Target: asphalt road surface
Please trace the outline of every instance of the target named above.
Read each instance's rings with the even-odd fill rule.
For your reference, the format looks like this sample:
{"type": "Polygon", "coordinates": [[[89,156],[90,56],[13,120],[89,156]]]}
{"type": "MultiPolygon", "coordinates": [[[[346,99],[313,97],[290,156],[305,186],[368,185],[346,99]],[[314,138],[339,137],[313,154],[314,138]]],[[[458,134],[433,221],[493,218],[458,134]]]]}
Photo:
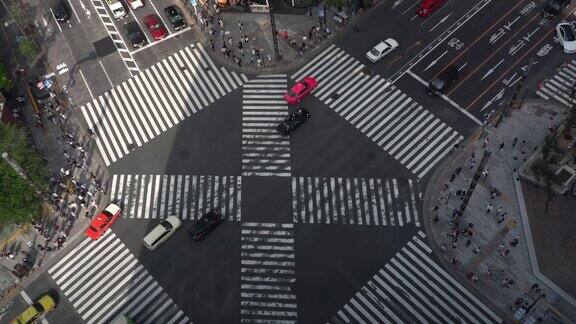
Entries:
{"type": "MultiPolygon", "coordinates": [[[[454,144],[471,139],[486,116],[513,92],[529,59],[536,58],[526,82],[542,98],[567,102],[566,84],[574,81],[576,66],[553,39],[555,21],[542,21],[537,4],[524,0],[514,2],[487,0],[468,2],[451,1],[426,20],[415,15],[415,1],[384,2],[310,61],[285,74],[247,75],[218,66],[189,32],[171,33],[167,40],[140,50],[113,54],[100,68],[119,68],[106,87],[95,77],[99,99],[88,99],[76,111],[96,135],[93,145],[108,167],[110,200],[123,205],[122,218],[96,243],[82,237],[40,278],[25,289],[33,298],[48,289],[57,289],[61,305],[46,319],[53,323],[107,321],[121,314],[130,314],[138,321],[155,323],[318,322],[501,322],[489,303],[473,295],[438,265],[423,230],[422,195],[430,175],[451,153],[454,144]],[[299,104],[311,112],[311,118],[288,138],[276,134],[274,127],[293,110],[281,99],[284,92],[307,74],[317,77],[319,87],[299,104]],[[170,214],[182,218],[182,228],[155,252],[147,251],[140,242],[145,234],[170,214]],[[220,208],[228,220],[202,242],[193,242],[185,231],[210,208],[220,208]],[[452,63],[460,67],[458,82],[441,97],[429,97],[425,92],[426,83],[452,63]],[[378,42],[392,36],[401,46],[379,63],[368,63],[364,53],[378,42]]],[[[65,28],[90,28],[88,23],[73,22],[60,27],[76,58],[90,55],[91,50],[75,48],[85,40],[65,28]]],[[[155,3],[125,18],[131,21],[168,4],[155,3]]],[[[18,297],[4,316],[12,316],[25,307],[24,297],[18,297]]],[[[97,24],[94,11],[90,23],[97,24]]],[[[559,20],[569,16],[571,8],[559,20]]]]}

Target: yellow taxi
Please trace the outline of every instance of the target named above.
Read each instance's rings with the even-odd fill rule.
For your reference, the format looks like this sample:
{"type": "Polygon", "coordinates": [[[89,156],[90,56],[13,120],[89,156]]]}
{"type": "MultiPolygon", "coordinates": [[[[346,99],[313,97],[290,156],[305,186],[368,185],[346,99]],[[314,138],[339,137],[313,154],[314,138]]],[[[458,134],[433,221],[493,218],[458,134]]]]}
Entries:
{"type": "Polygon", "coordinates": [[[31,305],[15,319],[10,324],[31,324],[35,323],[43,317],[48,313],[54,310],[56,306],[56,302],[54,298],[48,294],[44,294],[33,304],[31,305]]]}

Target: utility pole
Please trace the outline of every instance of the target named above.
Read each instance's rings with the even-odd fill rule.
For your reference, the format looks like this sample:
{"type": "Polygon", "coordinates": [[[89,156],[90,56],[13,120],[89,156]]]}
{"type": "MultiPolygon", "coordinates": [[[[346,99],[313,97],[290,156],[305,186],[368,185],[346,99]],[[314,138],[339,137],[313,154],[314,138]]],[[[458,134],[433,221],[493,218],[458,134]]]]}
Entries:
{"type": "Polygon", "coordinates": [[[274,47],[276,61],[279,62],[281,61],[281,56],[278,48],[277,31],[276,25],[275,22],[275,18],[273,10],[273,6],[271,0],[268,1],[270,20],[272,34],[272,38],[274,47]]]}

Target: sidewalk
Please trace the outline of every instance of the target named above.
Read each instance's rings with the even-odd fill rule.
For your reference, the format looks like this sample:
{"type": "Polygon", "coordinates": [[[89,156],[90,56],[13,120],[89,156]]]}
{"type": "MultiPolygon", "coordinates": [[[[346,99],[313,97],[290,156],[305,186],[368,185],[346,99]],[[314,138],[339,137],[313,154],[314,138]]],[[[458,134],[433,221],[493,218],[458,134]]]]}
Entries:
{"type": "Polygon", "coordinates": [[[426,219],[425,226],[428,234],[435,243],[435,251],[444,266],[473,291],[489,300],[502,312],[504,318],[510,322],[543,320],[542,315],[551,323],[558,322],[566,323],[574,321],[575,308],[569,305],[552,289],[532,272],[531,259],[536,257],[530,253],[524,227],[529,226],[521,216],[520,201],[522,197],[517,194],[518,180],[515,173],[542,142],[550,127],[559,124],[564,118],[563,107],[543,101],[527,101],[520,110],[513,111],[498,128],[488,127],[481,138],[474,137],[465,147],[459,149],[432,176],[427,188],[423,204],[426,219]],[[477,185],[469,198],[469,202],[462,216],[456,216],[466,195],[476,174],[477,185]],[[487,150],[492,152],[487,155],[485,166],[481,170],[482,158],[487,150]]]}
{"type": "MultiPolygon", "coordinates": [[[[101,162],[94,154],[95,144],[88,131],[72,113],[67,103],[67,98],[54,93],[54,87],[46,90],[48,97],[32,102],[33,96],[26,96],[26,101],[17,109],[19,117],[17,123],[28,131],[35,148],[41,155],[46,166],[51,172],[49,193],[51,201],[44,204],[44,209],[35,223],[19,227],[5,228],[0,234],[0,247],[2,251],[0,258],[0,304],[3,304],[16,293],[27,278],[34,277],[50,259],[54,257],[60,249],[70,244],[76,236],[80,236],[96,211],[106,202],[104,189],[107,176],[101,162]],[[19,279],[11,272],[16,264],[22,264],[31,270],[29,274],[19,279]]],[[[24,36],[15,22],[2,27],[2,38],[5,45],[1,50],[9,66],[15,71],[20,66],[26,67],[25,71],[18,76],[14,73],[14,93],[25,95],[28,88],[35,87],[39,79],[52,71],[46,71],[39,56],[33,63],[17,51],[17,36],[24,36]]],[[[32,38],[38,45],[43,43],[36,33],[32,38]]],[[[6,4],[19,3],[15,0],[9,0],[6,4]]]]}
{"type": "Polygon", "coordinates": [[[303,9],[293,8],[291,14],[275,14],[278,48],[282,59],[279,63],[275,58],[274,43],[272,37],[269,13],[253,13],[243,12],[242,7],[235,7],[220,9],[218,14],[215,10],[214,1],[211,0],[204,10],[199,4],[195,25],[205,37],[204,45],[214,53],[213,57],[221,64],[231,67],[246,73],[279,72],[290,70],[303,59],[309,60],[317,54],[314,50],[328,45],[338,33],[350,27],[355,20],[361,18],[362,14],[376,7],[380,2],[376,2],[369,8],[357,14],[351,10],[344,8],[340,12],[333,8],[325,8],[321,5],[303,9]],[[323,19],[318,15],[322,12],[326,13],[323,19]]]}

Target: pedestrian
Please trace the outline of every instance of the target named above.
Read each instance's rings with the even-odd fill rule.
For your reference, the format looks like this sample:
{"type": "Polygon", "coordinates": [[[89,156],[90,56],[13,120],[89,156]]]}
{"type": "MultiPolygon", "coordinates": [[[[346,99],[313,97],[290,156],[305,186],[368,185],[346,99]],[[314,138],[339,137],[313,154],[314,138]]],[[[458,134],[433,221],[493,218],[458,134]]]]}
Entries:
{"type": "Polygon", "coordinates": [[[219,24],[220,30],[224,31],[223,30],[224,28],[224,24],[222,19],[220,18],[218,22],[219,24]]]}
{"type": "Polygon", "coordinates": [[[481,174],[481,178],[484,179],[486,179],[488,175],[489,171],[488,167],[487,169],[483,170],[481,174]]]}
{"type": "Polygon", "coordinates": [[[518,142],[518,138],[516,137],[515,137],[512,143],[512,147],[515,147],[516,146],[518,142]]]}
{"type": "Polygon", "coordinates": [[[214,42],[210,39],[210,46],[212,51],[214,52],[215,48],[214,42]]]}
{"type": "Polygon", "coordinates": [[[499,144],[499,151],[502,151],[503,150],[505,145],[503,141],[499,144]]]}
{"type": "Polygon", "coordinates": [[[468,247],[471,245],[471,240],[469,239],[465,242],[465,246],[468,247]]]}
{"type": "Polygon", "coordinates": [[[472,249],[472,252],[475,254],[480,254],[480,247],[476,247],[472,249]]]}
{"type": "Polygon", "coordinates": [[[243,30],[243,24],[240,20],[238,23],[238,27],[241,34],[243,30]]]}
{"type": "Polygon", "coordinates": [[[501,214],[503,210],[503,206],[500,206],[497,211],[496,214],[496,215],[500,215],[501,214]]]}
{"type": "Polygon", "coordinates": [[[460,260],[456,257],[453,257],[451,261],[451,264],[456,265],[459,261],[460,260]]]}
{"type": "Polygon", "coordinates": [[[516,237],[515,239],[510,242],[510,244],[512,247],[516,247],[518,245],[519,241],[516,237]]]}
{"type": "Polygon", "coordinates": [[[456,174],[454,174],[456,173],[452,174],[449,181],[452,182],[455,180],[456,174]]]}
{"type": "Polygon", "coordinates": [[[474,159],[470,164],[470,169],[473,170],[475,166],[476,162],[474,159]]]}
{"type": "Polygon", "coordinates": [[[442,243],[440,247],[441,252],[444,253],[447,249],[447,247],[445,243],[442,243]]]}
{"type": "Polygon", "coordinates": [[[459,175],[462,170],[462,167],[459,167],[455,169],[455,174],[458,175],[459,175]]]}
{"type": "Polygon", "coordinates": [[[310,17],[314,17],[313,16],[312,8],[308,8],[308,13],[310,17]]]}
{"type": "Polygon", "coordinates": [[[489,214],[490,214],[491,210],[492,212],[493,206],[494,205],[490,204],[488,205],[487,205],[486,209],[486,213],[489,214]]]}
{"type": "Polygon", "coordinates": [[[244,41],[247,45],[248,41],[248,36],[246,35],[244,35],[244,41]]]}
{"type": "Polygon", "coordinates": [[[243,46],[243,44],[241,40],[238,42],[238,49],[241,50],[242,50],[243,46]]]}
{"type": "Polygon", "coordinates": [[[498,220],[497,222],[498,224],[502,223],[505,219],[504,215],[500,215],[498,220]]]}
{"type": "Polygon", "coordinates": [[[488,276],[491,276],[492,274],[492,272],[490,268],[487,268],[486,272],[484,273],[488,276]]]}
{"type": "Polygon", "coordinates": [[[255,45],[256,41],[256,36],[254,35],[252,35],[252,41],[255,45]]]}
{"type": "Polygon", "coordinates": [[[232,42],[233,44],[232,37],[229,37],[228,40],[229,45],[232,47],[232,42]]]}
{"type": "Polygon", "coordinates": [[[488,137],[484,140],[483,147],[484,148],[486,148],[489,143],[489,138],[488,137]]]}

